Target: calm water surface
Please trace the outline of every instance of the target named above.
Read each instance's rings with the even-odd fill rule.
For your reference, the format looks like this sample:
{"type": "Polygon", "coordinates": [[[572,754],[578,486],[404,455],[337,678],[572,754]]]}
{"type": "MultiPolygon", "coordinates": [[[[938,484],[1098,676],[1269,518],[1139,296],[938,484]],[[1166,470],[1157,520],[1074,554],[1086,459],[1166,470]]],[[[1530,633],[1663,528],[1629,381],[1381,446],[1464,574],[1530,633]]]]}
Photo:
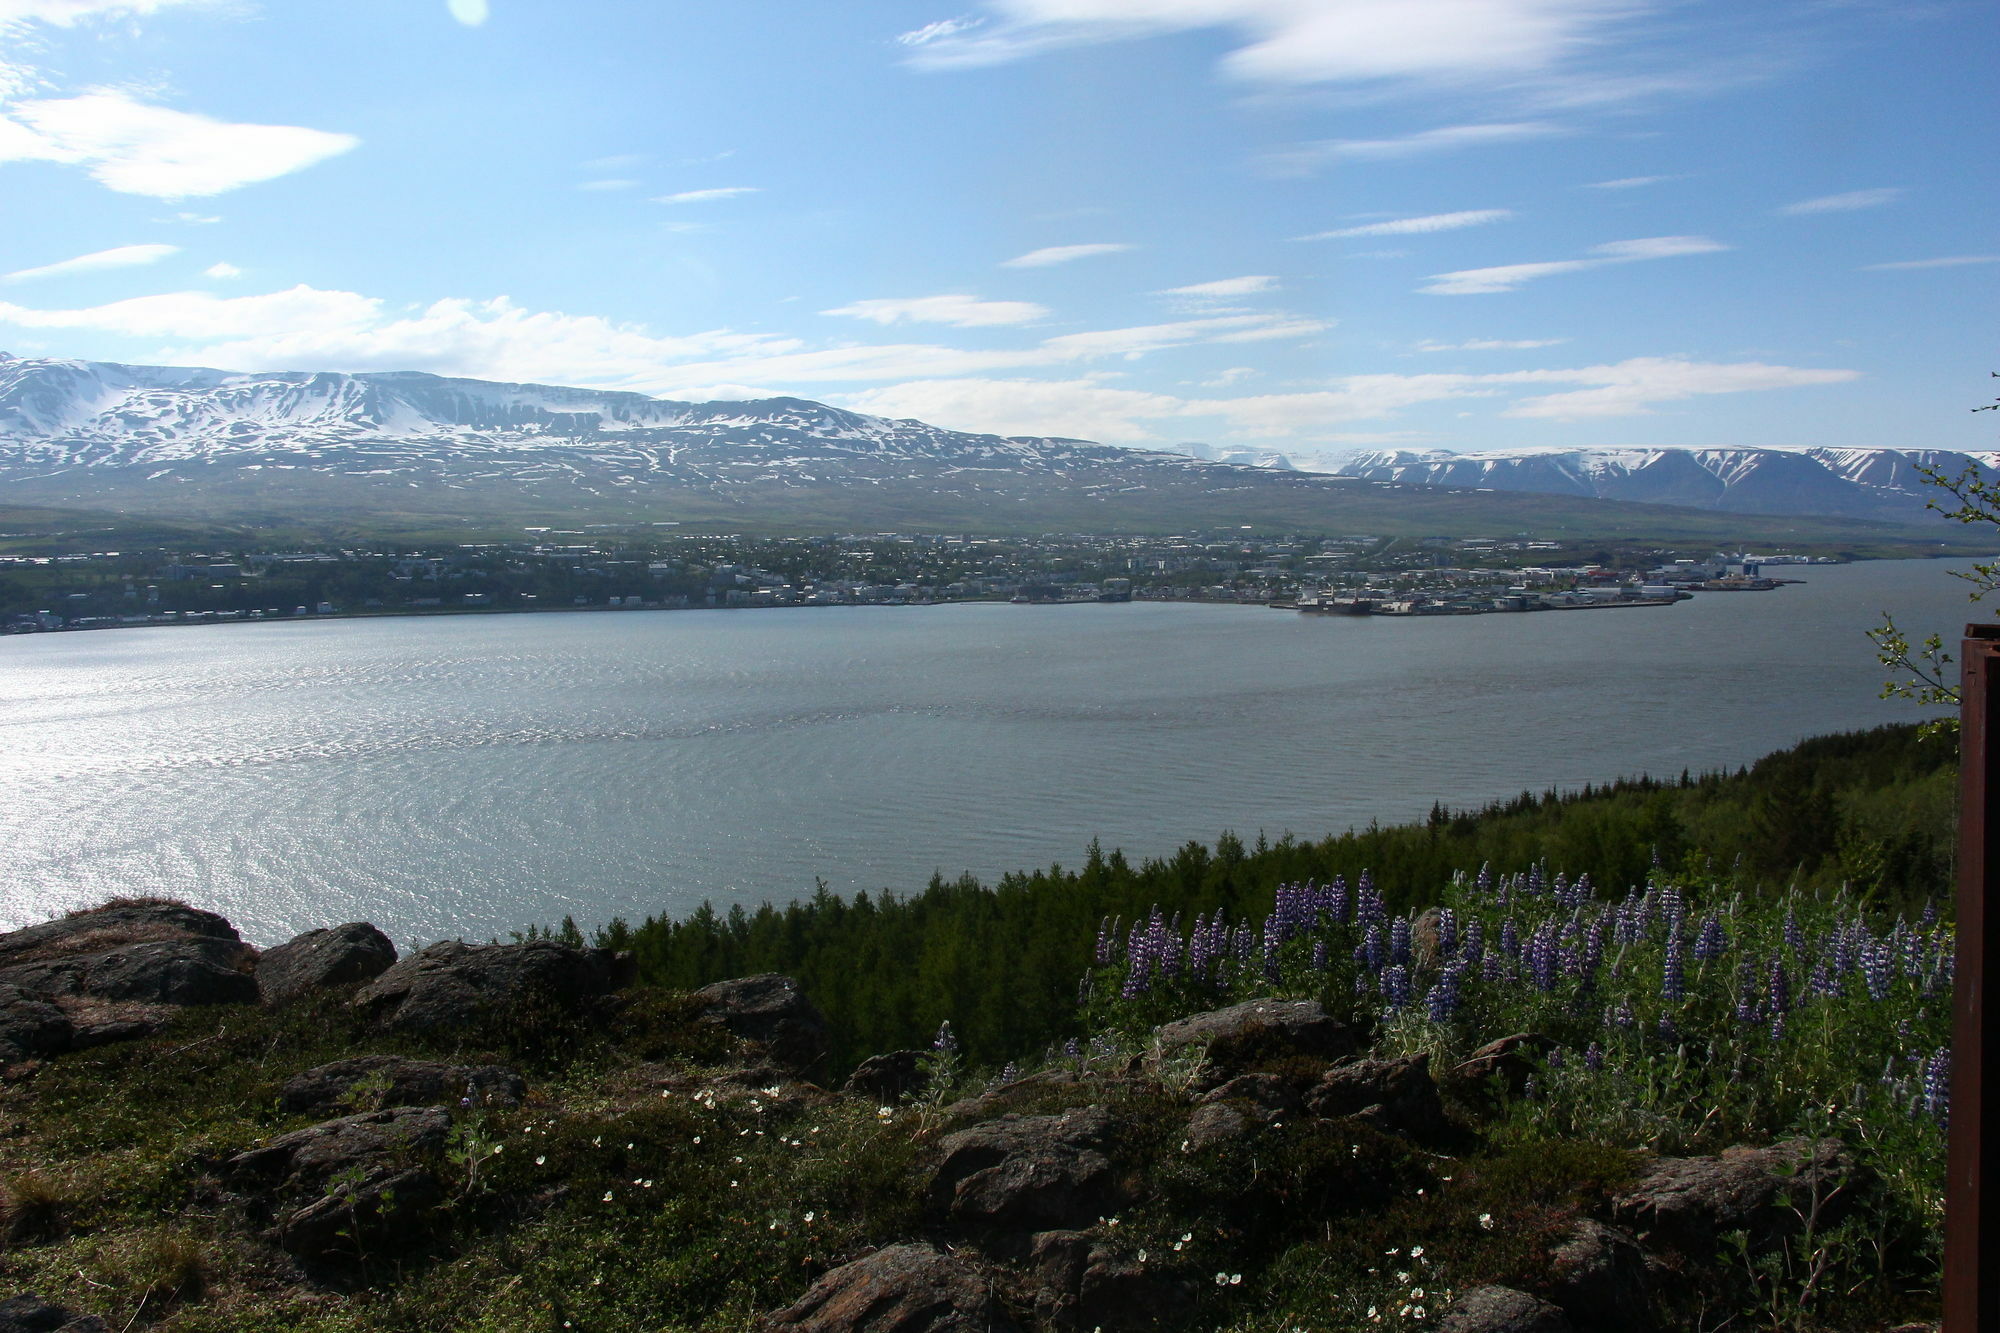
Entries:
{"type": "Polygon", "coordinates": [[[1707,594],[1673,608],[1403,620],[1305,617],[1256,607],[1144,604],[1039,608],[999,605],[387,619],[23,636],[0,641],[0,929],[116,894],[169,893],[223,912],[260,944],[318,925],[368,918],[408,945],[448,936],[484,937],[574,914],[580,923],[810,893],[818,876],[837,890],[921,887],[934,871],[981,874],[1079,859],[1090,838],[1146,856],[1225,830],[1316,835],[1548,787],[1736,765],[1811,734],[1910,718],[1909,706],[1877,700],[1881,673],[1861,632],[1890,608],[1905,625],[1956,631],[1969,617],[1964,588],[1941,562],[1880,562],[1783,571],[1808,582],[1767,593],[1707,594]]]}

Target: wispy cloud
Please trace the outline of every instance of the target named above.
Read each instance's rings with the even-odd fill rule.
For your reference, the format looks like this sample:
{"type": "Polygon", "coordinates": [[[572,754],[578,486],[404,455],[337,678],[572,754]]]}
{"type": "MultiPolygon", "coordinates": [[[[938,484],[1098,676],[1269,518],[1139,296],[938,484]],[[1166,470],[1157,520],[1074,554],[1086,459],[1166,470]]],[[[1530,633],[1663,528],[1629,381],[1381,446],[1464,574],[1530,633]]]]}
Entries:
{"type": "Polygon", "coordinates": [[[1680,179],[1678,175],[1652,175],[1621,178],[1589,183],[1580,188],[1616,191],[1635,189],[1680,179]]]}
{"type": "Polygon", "coordinates": [[[1778,214],[1792,216],[1863,210],[1888,205],[1905,193],[1899,186],[1860,190],[1808,199],[1783,206],[1777,210],[1778,214]]]}
{"type": "Polygon", "coordinates": [[[989,301],[967,294],[946,294],[927,297],[904,299],[868,299],[820,312],[826,315],[860,318],[886,325],[906,321],[944,324],[959,327],[984,327],[1022,324],[1045,318],[1050,312],[1042,305],[1018,301],[989,301]]]}
{"type": "Polygon", "coordinates": [[[653,202],[676,204],[703,203],[724,200],[761,192],[763,187],[749,187],[737,186],[690,190],[658,197],[653,202]]]}
{"type": "Polygon", "coordinates": [[[90,272],[151,264],[179,252],[179,247],[168,244],[136,244],[92,252],[49,264],[18,270],[4,275],[6,281],[15,281],[90,272]]]}
{"type": "Polygon", "coordinates": [[[901,45],[907,47],[925,47],[957,37],[981,26],[984,20],[966,17],[960,17],[930,23],[919,28],[899,34],[895,40],[901,45]]]}
{"type": "Polygon", "coordinates": [[[70,27],[87,20],[102,18],[124,18],[144,16],[178,5],[204,3],[208,0],[0,0],[0,27],[32,21],[60,27],[70,27]]]}
{"type": "Polygon", "coordinates": [[[294,126],[231,123],[141,102],[120,91],[101,90],[67,98],[23,101],[12,104],[0,118],[0,160],[35,160],[83,166],[91,177],[112,190],[170,200],[212,195],[289,174],[351,150],[360,142],[352,135],[294,126]]]}
{"type": "Polygon", "coordinates": [[[1566,338],[1548,339],[1473,339],[1455,343],[1425,342],[1418,344],[1416,350],[1426,352],[1507,350],[1528,350],[1559,345],[1568,342],[1566,338]]]}
{"type": "Polygon", "coordinates": [[[1300,241],[1312,241],[1348,238],[1433,233],[1490,224],[1512,218],[1515,214],[1509,209],[1482,209],[1419,216],[1366,224],[1320,232],[1294,238],[1300,241]]]}
{"type": "Polygon", "coordinates": [[[1934,269],[2000,263],[2000,255],[1962,255],[1913,260],[1886,262],[1862,266],[1861,271],[1902,271],[1934,269]]]}
{"type": "Polygon", "coordinates": [[[1583,382],[1597,387],[1519,400],[1502,414],[1510,417],[1561,420],[1648,414],[1654,405],[1699,396],[1789,388],[1824,386],[1856,380],[1861,372],[1845,369],[1804,368],[1760,363],[1702,363],[1673,358],[1635,358],[1620,363],[1565,372],[1530,372],[1543,380],[1583,382]]]}
{"type": "Polygon", "coordinates": [[[483,25],[489,18],[489,9],[488,0],[446,0],[446,7],[452,18],[464,26],[476,28],[483,25]]]}
{"type": "Polygon", "coordinates": [[[1722,251],[1731,247],[1702,236],[1667,236],[1611,242],[1593,247],[1588,258],[1507,265],[1434,274],[1420,292],[1441,295],[1464,295],[1509,292],[1530,281],[1549,276],[1624,263],[1722,251]]]}
{"type": "Polygon", "coordinates": [[[1003,262],[1003,266],[1020,268],[1041,267],[1064,263],[1079,259],[1131,250],[1133,246],[1123,243],[1089,243],[1047,247],[1031,251],[1003,262]]]}
{"type": "Polygon", "coordinates": [[[213,279],[232,279],[242,276],[242,270],[235,265],[224,261],[218,261],[203,270],[204,275],[213,279]]]}
{"type": "Polygon", "coordinates": [[[1166,289],[1156,294],[1207,299],[1224,299],[1278,290],[1278,279],[1268,275],[1247,275],[1239,277],[1194,284],[1166,289]]]}
{"type": "Polygon", "coordinates": [[[1568,133],[1567,127],[1547,121],[1481,123],[1439,127],[1391,138],[1322,140],[1303,143],[1266,155],[1265,165],[1280,174],[1301,175],[1343,162],[1393,160],[1518,142],[1568,133]]]}

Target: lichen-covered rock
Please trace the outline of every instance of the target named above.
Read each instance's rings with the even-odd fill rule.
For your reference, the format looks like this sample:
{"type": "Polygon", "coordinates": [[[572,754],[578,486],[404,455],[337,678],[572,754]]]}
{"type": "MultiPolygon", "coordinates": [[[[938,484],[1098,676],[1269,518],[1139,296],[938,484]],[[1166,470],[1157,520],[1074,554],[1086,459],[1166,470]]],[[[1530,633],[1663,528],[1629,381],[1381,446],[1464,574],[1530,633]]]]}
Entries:
{"type": "Polygon", "coordinates": [[[53,1002],[11,985],[0,985],[0,1066],[35,1057],[57,1054],[69,1048],[74,1029],[70,1018],[53,1002]]]}
{"type": "Polygon", "coordinates": [[[620,960],[607,950],[578,948],[546,940],[509,945],[471,945],[460,942],[439,942],[394,964],[358,992],[352,1002],[384,1029],[419,1032],[447,1031],[502,1017],[515,1021],[529,1012],[573,1016],[589,1013],[620,984],[620,960]]]}
{"type": "Polygon", "coordinates": [[[1569,1239],[1552,1251],[1550,1258],[1551,1298],[1578,1326],[1644,1333],[1656,1326],[1646,1256],[1630,1236],[1590,1219],[1582,1219],[1574,1226],[1569,1239]]]}
{"type": "Polygon", "coordinates": [[[922,1090],[928,1081],[925,1065],[925,1053],[917,1050],[899,1050],[869,1057],[859,1064],[843,1085],[843,1090],[878,1102],[891,1103],[922,1090]]]}
{"type": "Polygon", "coordinates": [[[993,1285],[983,1270],[966,1259],[922,1242],[890,1246],[823,1274],[798,1302],[759,1321],[765,1328],[795,1330],[805,1333],[1012,1333],[1015,1327],[995,1295],[993,1285]]]}
{"type": "Polygon", "coordinates": [[[1086,1107],[1056,1115],[1029,1117],[1010,1115],[948,1135],[941,1143],[943,1156],[932,1182],[932,1199],[956,1221],[976,1225],[1033,1228],[1074,1226],[1094,1220],[1109,1207],[1112,1190],[1111,1164],[1105,1153],[1115,1127],[1111,1115],[1101,1107],[1086,1107]]]}
{"type": "Polygon", "coordinates": [[[291,1253],[310,1259],[345,1257],[418,1233],[428,1225],[430,1209],[444,1198],[442,1185],[431,1166],[445,1147],[452,1117],[442,1107],[390,1109],[344,1117],[290,1133],[228,1159],[223,1170],[232,1184],[246,1192],[246,1212],[269,1228],[269,1237],[291,1253]]]}
{"type": "Polygon", "coordinates": [[[1428,1053],[1385,1060],[1358,1059],[1335,1065],[1305,1096],[1306,1107],[1323,1118],[1353,1117],[1389,1132],[1424,1138],[1438,1134],[1447,1127],[1442,1102],[1428,1068],[1428,1053]]]}
{"type": "Polygon", "coordinates": [[[224,917],[167,899],[123,899],[0,935],[0,970],[28,963],[51,961],[63,957],[94,954],[139,943],[205,938],[241,945],[239,934],[224,917]]]}
{"type": "Polygon", "coordinates": [[[0,1333],[108,1333],[108,1325],[101,1317],[93,1315],[78,1315],[67,1309],[32,1294],[21,1294],[0,1302],[0,1333]]]}
{"type": "Polygon", "coordinates": [[[827,1022],[794,978],[777,974],[763,974],[712,983],[694,992],[695,999],[702,1004],[704,1020],[720,1024],[736,1037],[759,1044],[775,1059],[799,1071],[815,1069],[827,1052],[827,1022]]]}
{"type": "Polygon", "coordinates": [[[477,1106],[518,1107],[527,1090],[524,1080],[513,1070],[497,1066],[466,1066],[388,1055],[371,1055],[349,1058],[306,1070],[287,1081],[280,1093],[280,1107],[290,1113],[375,1110],[399,1107],[445,1105],[469,1099],[477,1106]]]}
{"type": "Polygon", "coordinates": [[[1439,1333],[1572,1333],[1573,1327],[1561,1308],[1523,1292],[1506,1287],[1486,1286],[1463,1292],[1445,1312],[1436,1325],[1439,1333]]]}
{"type": "Polygon", "coordinates": [[[1327,1015],[1318,1001],[1261,999],[1195,1015],[1162,1026],[1157,1032],[1157,1047],[1163,1058],[1196,1049],[1203,1053],[1204,1084],[1212,1087],[1266,1060],[1302,1056],[1332,1061],[1358,1054],[1361,1042],[1356,1029],[1327,1015]]]}
{"type": "Polygon", "coordinates": [[[1640,1240],[1659,1241],[1687,1252],[1711,1249],[1719,1236],[1743,1229],[1759,1241],[1794,1230],[1817,1196],[1819,1209],[1817,1225],[1823,1228],[1839,1222],[1859,1180],[1857,1165],[1838,1140],[1809,1141],[1794,1139],[1761,1148],[1732,1147],[1715,1156],[1658,1159],[1634,1182],[1611,1198],[1612,1220],[1630,1229],[1640,1240]]]}
{"type": "Polygon", "coordinates": [[[1498,1038],[1480,1047],[1451,1071],[1452,1078],[1461,1080],[1482,1092],[1492,1088],[1495,1078],[1508,1096],[1520,1097],[1540,1058],[1555,1046],[1551,1039],[1537,1033],[1523,1032],[1498,1038]]]}
{"type": "Polygon", "coordinates": [[[379,975],[396,962],[396,949],[388,937],[371,923],[359,922],[309,931],[263,953],[258,961],[255,977],[265,1004],[279,1004],[320,988],[366,981],[379,975]]]}

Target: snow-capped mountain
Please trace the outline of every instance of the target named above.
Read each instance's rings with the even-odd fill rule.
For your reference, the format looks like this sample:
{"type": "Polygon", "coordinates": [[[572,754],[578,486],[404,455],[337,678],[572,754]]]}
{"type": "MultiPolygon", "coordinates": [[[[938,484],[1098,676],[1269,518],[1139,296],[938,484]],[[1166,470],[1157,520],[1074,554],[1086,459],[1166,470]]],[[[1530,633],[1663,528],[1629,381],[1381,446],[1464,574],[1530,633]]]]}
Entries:
{"type": "Polygon", "coordinates": [[[1427,485],[1478,488],[1676,505],[1738,513],[1827,515],[1909,521],[1923,516],[1926,503],[1940,495],[1919,470],[1926,467],[1955,477],[1970,463],[1990,464],[1995,456],[1942,450],[1842,448],[1667,448],[1663,447],[1458,453],[1408,450],[1356,453],[1312,468],[1326,474],[1427,485]]]}

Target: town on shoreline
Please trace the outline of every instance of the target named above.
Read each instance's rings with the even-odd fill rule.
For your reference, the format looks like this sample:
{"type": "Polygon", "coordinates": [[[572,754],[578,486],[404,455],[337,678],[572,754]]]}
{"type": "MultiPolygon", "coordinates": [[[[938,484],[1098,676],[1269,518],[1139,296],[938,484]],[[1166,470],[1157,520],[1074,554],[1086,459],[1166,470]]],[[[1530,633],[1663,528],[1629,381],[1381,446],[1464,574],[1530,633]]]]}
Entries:
{"type": "Polygon", "coordinates": [[[987,600],[1039,605],[1158,601],[1264,605],[1311,614],[1411,616],[1670,605],[1699,591],[1770,590],[1787,581],[1765,573],[1765,566],[1837,562],[1826,555],[1688,552],[1512,538],[1256,537],[1207,531],[1169,537],[1059,533],[1033,538],[884,533],[803,537],[693,536],[565,540],[585,533],[534,532],[529,540],[403,548],[144,550],[0,557],[0,631],[26,633],[153,626],[425,614],[939,604],[987,600]]]}

